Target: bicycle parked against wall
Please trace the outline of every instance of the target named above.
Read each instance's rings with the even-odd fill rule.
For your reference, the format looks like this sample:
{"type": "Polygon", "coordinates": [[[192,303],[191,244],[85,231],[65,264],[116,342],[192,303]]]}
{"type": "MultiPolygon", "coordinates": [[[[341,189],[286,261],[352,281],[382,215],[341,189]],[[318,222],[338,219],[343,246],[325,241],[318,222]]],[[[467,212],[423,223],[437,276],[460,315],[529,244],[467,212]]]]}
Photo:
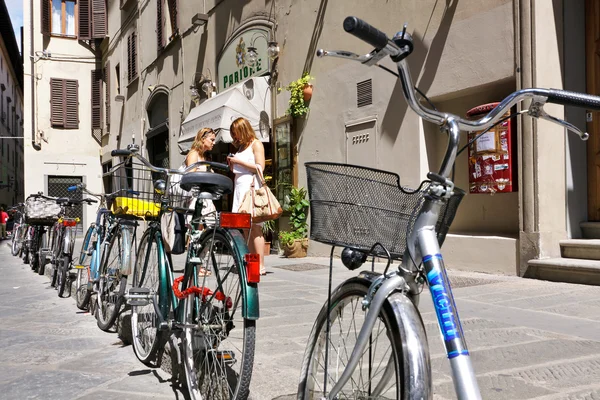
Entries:
{"type": "MultiPolygon", "coordinates": [[[[131,289],[126,296],[132,308],[132,330],[134,353],[144,364],[153,366],[159,363],[160,350],[170,336],[172,345],[183,361],[187,385],[191,399],[244,399],[248,397],[253,364],[255,337],[255,323],[259,316],[257,284],[260,278],[258,255],[250,255],[243,236],[238,229],[250,229],[250,214],[220,213],[202,217],[203,199],[216,200],[232,192],[233,182],[226,176],[208,172],[184,172],[179,185],[184,194],[179,199],[169,187],[169,177],[182,171],[157,168],[131,149],[113,151],[112,156],[125,156],[130,166],[133,188],[145,202],[158,205],[158,213],[150,222],[140,241],[131,289]],[[161,228],[161,217],[176,217],[173,211],[188,212],[187,203],[196,199],[191,222],[192,228],[183,275],[175,278],[171,256],[165,250],[161,228]],[[154,176],[154,190],[148,191],[148,169],[154,176]],[[181,340],[182,355],[176,339],[178,335],[181,340]],[[208,219],[215,225],[208,226],[208,219]]],[[[228,165],[210,162],[200,162],[196,165],[207,165],[214,169],[228,171],[228,165]]],[[[156,210],[151,204],[149,210],[156,210]]]]}
{"type": "Polygon", "coordinates": [[[428,179],[415,190],[401,186],[399,176],[394,173],[351,165],[317,162],[306,164],[311,208],[311,239],[343,248],[342,259],[349,269],[359,268],[369,256],[388,258],[388,263],[383,274],[366,271],[344,282],[332,292],[330,283],[328,300],[317,317],[306,348],[298,391],[298,399],[378,398],[413,399],[433,399],[431,368],[426,334],[417,308],[419,296],[424,285],[429,287],[443,340],[452,371],[454,385],[458,399],[481,399],[480,393],[440,249],[464,192],[456,188],[450,177],[457,153],[460,133],[486,130],[501,122],[503,116],[512,106],[525,100],[531,100],[529,108],[521,113],[556,123],[586,139],[588,135],[567,122],[548,115],[543,108],[545,102],[600,110],[600,97],[554,89],[522,89],[508,96],[500,104],[479,120],[466,120],[458,116],[428,108],[419,102],[406,59],[413,50],[412,39],[405,28],[390,40],[386,35],[358,18],[348,17],[344,22],[344,30],[376,47],[370,54],[361,56],[345,51],[317,51],[318,56],[333,56],[357,61],[368,66],[375,65],[388,55],[396,62],[404,96],[412,110],[424,120],[437,124],[448,134],[448,145],[439,173],[428,173],[428,179]],[[388,269],[392,260],[401,260],[397,270],[388,269]]]}
{"type": "Polygon", "coordinates": [[[25,218],[28,228],[26,235],[23,263],[29,263],[33,271],[38,272],[41,276],[44,272],[44,268],[40,268],[40,250],[44,247],[46,228],[54,225],[61,214],[62,210],[60,205],[55,202],[55,198],[44,196],[42,192],[28,196],[25,203],[25,218]]]}
{"type": "MultiPolygon", "coordinates": [[[[73,280],[70,276],[70,271],[72,267],[73,253],[76,236],[76,227],[80,220],[79,218],[71,218],[66,216],[66,208],[71,207],[85,203],[89,205],[98,201],[91,199],[72,199],[66,198],[55,198],[56,203],[61,206],[61,216],[53,226],[50,231],[50,248],[46,251],[40,251],[40,270],[42,275],[45,262],[46,254],[50,254],[50,262],[53,266],[51,286],[57,288],[59,297],[64,297],[67,282],[73,280]]],[[[53,199],[48,197],[46,199],[53,199]]]]}
{"type": "Polygon", "coordinates": [[[16,256],[21,255],[27,229],[27,225],[25,222],[24,203],[19,203],[19,204],[9,209],[8,212],[13,214],[14,223],[11,236],[11,255],[16,256]]]}

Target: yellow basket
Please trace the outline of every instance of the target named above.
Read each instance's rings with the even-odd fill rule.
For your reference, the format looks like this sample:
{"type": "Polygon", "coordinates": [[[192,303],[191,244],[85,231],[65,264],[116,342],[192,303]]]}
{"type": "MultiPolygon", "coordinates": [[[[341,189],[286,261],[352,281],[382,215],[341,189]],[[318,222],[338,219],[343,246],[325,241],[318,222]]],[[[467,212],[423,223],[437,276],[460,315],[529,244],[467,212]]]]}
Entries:
{"type": "Polygon", "coordinates": [[[154,217],[154,218],[158,217],[161,209],[160,204],[144,200],[126,197],[116,197],[112,205],[112,212],[117,215],[122,214],[132,215],[144,218],[154,217]]]}

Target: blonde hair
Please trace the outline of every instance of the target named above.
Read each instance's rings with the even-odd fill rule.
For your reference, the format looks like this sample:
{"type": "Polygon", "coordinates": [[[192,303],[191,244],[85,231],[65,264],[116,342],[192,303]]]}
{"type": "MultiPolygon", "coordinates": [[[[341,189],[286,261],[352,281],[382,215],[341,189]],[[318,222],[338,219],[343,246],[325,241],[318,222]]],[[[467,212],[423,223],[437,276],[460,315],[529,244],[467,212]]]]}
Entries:
{"type": "Polygon", "coordinates": [[[240,117],[233,121],[230,127],[230,132],[235,132],[236,136],[236,140],[241,148],[245,148],[251,144],[256,138],[256,134],[248,120],[242,117],[240,117]]]}
{"type": "Polygon", "coordinates": [[[203,139],[209,135],[211,133],[216,135],[214,131],[210,128],[203,128],[199,130],[191,147],[192,150],[196,150],[200,155],[203,155],[205,151],[203,144],[203,139]]]}

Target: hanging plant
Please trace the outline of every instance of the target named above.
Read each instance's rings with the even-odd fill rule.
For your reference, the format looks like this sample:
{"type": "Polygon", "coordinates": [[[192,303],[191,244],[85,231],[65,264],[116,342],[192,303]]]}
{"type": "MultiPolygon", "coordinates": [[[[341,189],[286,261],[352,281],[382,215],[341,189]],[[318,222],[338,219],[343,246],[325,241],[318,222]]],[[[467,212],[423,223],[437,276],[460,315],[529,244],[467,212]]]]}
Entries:
{"type": "Polygon", "coordinates": [[[290,83],[290,84],[284,88],[290,92],[290,98],[288,106],[287,114],[297,118],[303,117],[309,112],[309,107],[307,104],[312,94],[312,85],[308,82],[314,78],[307,73],[304,73],[302,77],[290,83]],[[306,90],[306,95],[304,90],[310,88],[310,90],[306,90]],[[307,94],[310,91],[310,95],[307,94]]]}

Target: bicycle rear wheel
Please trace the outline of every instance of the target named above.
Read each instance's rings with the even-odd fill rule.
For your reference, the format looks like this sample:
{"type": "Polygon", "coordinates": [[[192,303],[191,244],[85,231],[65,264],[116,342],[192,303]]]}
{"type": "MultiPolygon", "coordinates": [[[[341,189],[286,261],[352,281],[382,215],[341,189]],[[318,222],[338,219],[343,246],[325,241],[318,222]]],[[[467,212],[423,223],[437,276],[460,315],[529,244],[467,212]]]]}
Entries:
{"type": "Polygon", "coordinates": [[[71,257],[68,255],[64,255],[61,261],[58,261],[58,264],[55,270],[58,270],[57,277],[57,282],[58,296],[63,297],[66,286],[67,280],[68,271],[70,268],[71,257]]]}
{"type": "Polygon", "coordinates": [[[21,245],[20,241],[21,237],[20,236],[21,227],[20,225],[15,229],[13,229],[13,232],[11,240],[11,254],[16,257],[20,250],[21,245]]]}
{"type": "Polygon", "coordinates": [[[83,241],[81,250],[78,259],[76,282],[75,294],[77,306],[79,309],[84,310],[87,308],[91,294],[88,290],[88,284],[89,280],[91,259],[90,250],[92,250],[93,243],[91,239],[94,231],[94,227],[90,226],[87,231],[83,241]]]}
{"type": "Polygon", "coordinates": [[[187,297],[184,301],[184,320],[183,353],[187,384],[192,399],[246,399],[249,394],[249,387],[252,374],[255,345],[255,321],[243,318],[241,309],[243,292],[239,273],[242,267],[241,256],[230,244],[234,242],[217,231],[214,236],[209,232],[202,241],[197,256],[201,261],[200,266],[194,267],[196,277],[192,277],[190,283],[202,289],[207,287],[213,293],[205,296],[194,294],[187,297]],[[202,270],[211,272],[207,273],[197,275],[202,270]]]}
{"type": "MultiPolygon", "coordinates": [[[[327,303],[322,307],[309,338],[302,367],[298,395],[298,399],[320,399],[328,396],[330,391],[342,374],[355,346],[357,338],[367,313],[362,308],[362,301],[367,293],[368,287],[358,283],[344,283],[332,293],[330,312],[330,330],[328,354],[328,361],[325,356],[327,303]],[[327,365],[327,381],[325,389],[325,365],[327,365]]],[[[386,300],[373,329],[368,344],[352,376],[338,394],[338,398],[353,398],[404,399],[410,388],[405,387],[402,377],[402,338],[399,332],[397,320],[390,303],[386,300]]]]}
{"type": "MultiPolygon", "coordinates": [[[[156,313],[152,302],[148,302],[145,306],[132,305],[131,323],[133,346],[134,352],[139,360],[146,365],[152,367],[156,366],[157,360],[155,360],[160,344],[164,342],[163,332],[158,330],[159,319],[156,313]]],[[[132,282],[132,288],[144,288],[149,290],[152,295],[156,294],[157,301],[159,301],[160,280],[159,273],[159,259],[162,255],[159,252],[159,248],[158,235],[152,234],[152,230],[147,230],[142,237],[138,249],[132,282]]]]}
{"type": "Polygon", "coordinates": [[[121,308],[122,300],[125,293],[127,282],[127,277],[121,274],[124,246],[120,229],[117,227],[112,237],[105,257],[103,257],[103,263],[101,267],[98,298],[98,306],[96,314],[97,324],[100,329],[107,332],[114,324],[121,308]]]}

